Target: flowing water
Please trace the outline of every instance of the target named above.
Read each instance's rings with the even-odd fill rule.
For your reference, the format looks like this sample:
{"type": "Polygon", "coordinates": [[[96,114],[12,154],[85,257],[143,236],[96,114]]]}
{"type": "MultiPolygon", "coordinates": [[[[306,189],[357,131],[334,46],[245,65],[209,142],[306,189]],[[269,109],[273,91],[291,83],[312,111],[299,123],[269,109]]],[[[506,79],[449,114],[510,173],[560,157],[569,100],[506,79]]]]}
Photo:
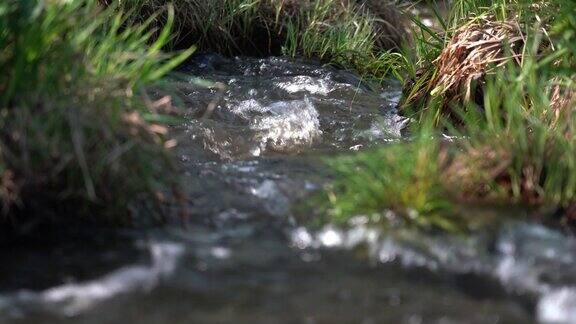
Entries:
{"type": "Polygon", "coordinates": [[[192,199],[185,227],[175,224],[158,229],[140,230],[83,230],[36,243],[0,250],[0,323],[462,323],[576,323],[576,239],[540,224],[514,220],[514,211],[497,215],[503,219],[497,226],[467,235],[425,233],[397,226],[387,230],[369,225],[366,219],[357,216],[346,229],[334,226],[306,227],[306,217],[293,208],[332,179],[322,160],[341,153],[352,153],[398,140],[407,121],[396,115],[395,106],[400,96],[399,85],[392,81],[384,89],[371,89],[354,75],[316,64],[277,58],[257,59],[243,58],[227,59],[213,55],[202,55],[182,71],[177,85],[186,106],[186,124],[172,129],[180,144],[178,148],[186,194],[192,199]],[[210,89],[199,85],[196,76],[216,82],[210,89]]]}

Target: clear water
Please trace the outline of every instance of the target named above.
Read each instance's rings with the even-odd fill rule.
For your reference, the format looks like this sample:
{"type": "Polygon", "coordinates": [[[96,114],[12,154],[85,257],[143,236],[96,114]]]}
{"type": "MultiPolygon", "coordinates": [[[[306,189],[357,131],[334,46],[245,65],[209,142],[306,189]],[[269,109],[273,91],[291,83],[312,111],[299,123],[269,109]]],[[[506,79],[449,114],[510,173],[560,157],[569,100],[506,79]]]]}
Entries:
{"type": "Polygon", "coordinates": [[[441,323],[524,323],[541,322],[576,323],[576,239],[539,224],[504,219],[499,226],[464,236],[419,232],[400,227],[385,230],[370,225],[360,216],[346,229],[328,225],[315,230],[296,220],[307,219],[292,208],[331,179],[321,159],[387,144],[398,139],[406,122],[395,114],[394,107],[400,94],[398,84],[391,82],[388,88],[371,90],[356,76],[316,64],[276,58],[260,59],[239,58],[227,59],[212,55],[200,56],[183,71],[184,79],[177,86],[185,101],[187,123],[173,130],[179,141],[182,175],[191,199],[186,227],[175,224],[159,229],[127,231],[86,230],[93,239],[85,240],[86,233],[68,233],[72,240],[56,236],[54,240],[0,250],[0,323],[441,323]],[[220,83],[220,90],[197,87],[192,76],[204,77],[220,83]]]}

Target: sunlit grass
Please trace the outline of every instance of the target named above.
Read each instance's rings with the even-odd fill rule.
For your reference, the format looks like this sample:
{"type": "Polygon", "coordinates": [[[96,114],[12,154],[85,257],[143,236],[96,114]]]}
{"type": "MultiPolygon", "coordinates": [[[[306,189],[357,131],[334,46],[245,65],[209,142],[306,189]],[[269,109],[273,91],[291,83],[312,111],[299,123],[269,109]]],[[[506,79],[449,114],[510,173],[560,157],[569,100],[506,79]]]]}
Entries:
{"type": "Polygon", "coordinates": [[[0,158],[0,195],[4,218],[9,217],[12,222],[19,223],[18,215],[39,219],[50,214],[56,219],[90,217],[98,221],[128,223],[131,219],[129,204],[137,199],[153,201],[156,192],[174,184],[170,173],[172,162],[166,147],[165,127],[152,122],[160,112],[151,110],[145,99],[146,88],[152,85],[191,54],[191,49],[178,55],[166,54],[160,50],[169,42],[173,13],[169,12],[166,26],[153,41],[147,23],[131,25],[129,14],[110,9],[103,11],[96,1],[86,0],[58,1],[8,1],[0,3],[0,158]]]}
{"type": "Polygon", "coordinates": [[[328,187],[328,198],[332,207],[328,209],[332,220],[343,224],[352,216],[360,215],[373,216],[389,211],[401,217],[409,224],[426,227],[434,226],[449,230],[455,230],[459,225],[459,221],[455,218],[447,190],[441,186],[441,163],[438,158],[441,152],[437,142],[431,140],[423,140],[419,142],[394,144],[385,148],[344,157],[333,160],[329,164],[336,173],[336,181],[328,187]]]}
{"type": "MultiPolygon", "coordinates": [[[[352,71],[377,82],[389,76],[393,71],[393,62],[399,58],[391,52],[398,49],[405,40],[405,22],[396,4],[379,1],[366,1],[362,4],[337,0],[298,1],[276,0],[219,0],[215,1],[183,0],[176,3],[175,37],[174,46],[194,44],[202,51],[219,53],[225,55],[243,55],[256,56],[281,55],[314,59],[352,71]]],[[[123,7],[136,10],[143,19],[164,8],[169,1],[163,0],[130,0],[123,2],[123,7]]]]}
{"type": "MultiPolygon", "coordinates": [[[[471,0],[462,0],[455,3],[446,26],[452,26],[443,37],[425,29],[416,39],[416,53],[405,53],[401,66],[407,81],[404,112],[415,118],[411,133],[411,143],[399,144],[355,157],[343,157],[331,162],[338,175],[336,190],[330,189],[333,214],[340,221],[354,215],[392,210],[410,219],[406,210],[417,210],[418,219],[430,220],[425,225],[448,228],[444,222],[434,224],[439,215],[448,221],[455,218],[450,211],[425,206],[444,206],[473,203],[554,207],[551,210],[572,210],[576,200],[576,108],[575,66],[576,4],[569,1],[544,1],[530,4],[522,1],[497,1],[488,3],[471,0]],[[454,87],[454,95],[463,95],[460,99],[435,90],[438,86],[431,81],[440,79],[439,63],[429,64],[441,54],[437,44],[447,45],[455,31],[478,22],[479,17],[498,22],[514,17],[523,38],[520,58],[513,56],[511,51],[506,52],[504,64],[489,67],[471,66],[484,75],[476,85],[476,96],[465,99],[466,87],[454,87]],[[426,157],[429,167],[416,168],[422,156],[426,157]],[[453,140],[445,142],[444,135],[452,136],[453,140]],[[435,125],[436,131],[430,134],[430,125],[435,125]]],[[[455,76],[465,78],[464,69],[459,76],[457,69],[455,76]]]]}

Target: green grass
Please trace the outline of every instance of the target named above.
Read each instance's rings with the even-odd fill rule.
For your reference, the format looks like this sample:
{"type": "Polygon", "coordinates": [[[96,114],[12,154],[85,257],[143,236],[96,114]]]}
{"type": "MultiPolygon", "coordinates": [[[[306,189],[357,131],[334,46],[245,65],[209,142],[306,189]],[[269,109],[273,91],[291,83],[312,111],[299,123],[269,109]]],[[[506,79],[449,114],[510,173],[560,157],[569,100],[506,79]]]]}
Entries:
{"type": "MultiPolygon", "coordinates": [[[[371,0],[362,2],[334,0],[219,0],[215,1],[193,0],[176,1],[175,39],[173,47],[194,44],[202,51],[215,52],[227,55],[246,55],[255,56],[282,55],[315,59],[347,69],[352,70],[372,80],[380,81],[389,75],[398,56],[391,51],[399,48],[405,39],[404,20],[396,6],[383,1],[371,0]]],[[[168,0],[130,0],[122,2],[124,7],[136,10],[144,20],[155,12],[162,11],[168,0]]]]}
{"type": "Polygon", "coordinates": [[[333,0],[301,1],[261,0],[177,1],[173,11],[166,0],[128,0],[117,6],[102,6],[105,0],[38,0],[28,1],[6,0],[0,5],[0,128],[0,198],[5,220],[18,222],[22,215],[48,215],[57,219],[84,215],[107,222],[128,223],[133,220],[129,205],[135,201],[157,202],[156,195],[174,186],[173,165],[166,141],[163,112],[151,106],[146,91],[162,82],[162,77],[192,53],[192,49],[176,54],[165,54],[165,48],[187,48],[195,44],[200,50],[232,55],[263,55],[278,54],[315,59],[357,72],[367,79],[380,81],[393,73],[405,83],[405,114],[414,118],[409,141],[356,155],[344,156],[328,162],[339,177],[327,191],[331,219],[342,223],[355,215],[377,215],[389,209],[413,225],[455,230],[465,223],[460,206],[471,203],[554,207],[566,210],[576,202],[576,150],[574,102],[559,105],[553,98],[556,91],[565,99],[576,89],[576,4],[568,0],[551,0],[534,3],[522,0],[454,0],[449,16],[438,24],[446,29],[438,33],[414,18],[415,31],[407,38],[398,11],[378,1],[365,1],[364,5],[333,0]],[[440,73],[433,63],[459,27],[484,19],[504,21],[514,18],[523,35],[522,60],[498,68],[478,82],[479,96],[470,101],[450,101],[430,83],[440,73]],[[458,138],[446,143],[441,133],[458,138]],[[414,43],[401,42],[410,37],[414,43]]]}
{"type": "MultiPolygon", "coordinates": [[[[379,27],[382,22],[382,18],[370,11],[369,6],[365,8],[353,4],[339,5],[336,0],[316,1],[311,8],[301,8],[297,16],[285,22],[287,39],[283,49],[284,54],[292,57],[299,56],[318,59],[352,70],[369,79],[381,79],[389,75],[393,70],[393,65],[398,58],[390,49],[401,45],[401,41],[397,38],[400,31],[379,27]]],[[[380,10],[388,13],[387,20],[383,24],[399,24],[397,28],[401,29],[402,22],[393,8],[380,10]]]]}
{"type": "Polygon", "coordinates": [[[376,1],[368,1],[363,5],[332,0],[304,1],[267,0],[175,1],[172,6],[167,0],[131,0],[118,2],[103,0],[8,0],[0,3],[0,117],[0,193],[3,221],[18,223],[44,218],[72,220],[80,216],[98,221],[128,223],[134,220],[131,204],[137,201],[151,202],[159,208],[158,196],[174,187],[173,162],[167,146],[166,129],[160,122],[168,119],[151,102],[146,91],[162,83],[162,77],[190,55],[191,49],[178,54],[165,54],[167,48],[189,48],[193,45],[204,51],[213,51],[225,54],[263,55],[280,54],[313,58],[359,72],[369,78],[380,79],[388,75],[399,56],[388,51],[400,43],[402,24],[395,8],[376,1]]]}
{"type": "Polygon", "coordinates": [[[555,91],[561,89],[561,98],[568,99],[570,92],[576,91],[576,62],[574,58],[576,51],[576,5],[573,1],[553,0],[534,4],[521,1],[495,1],[489,3],[471,0],[456,1],[445,26],[453,26],[442,36],[423,28],[417,38],[416,53],[405,53],[401,72],[407,79],[406,97],[421,92],[425,100],[412,101],[405,111],[415,117],[411,132],[412,141],[349,157],[343,157],[329,163],[337,173],[337,185],[329,189],[331,205],[330,209],[336,220],[344,221],[353,215],[379,213],[391,209],[409,221],[418,220],[417,224],[453,230],[458,216],[464,222],[466,216],[459,207],[467,204],[545,206],[555,210],[569,210],[576,202],[576,101],[568,101],[563,106],[551,102],[555,91]],[[427,83],[437,71],[429,62],[439,55],[441,48],[437,45],[447,43],[455,29],[481,16],[503,21],[516,16],[526,39],[520,64],[512,62],[497,69],[481,83],[482,98],[468,102],[451,102],[449,115],[443,108],[446,99],[440,94],[434,95],[427,83]],[[440,134],[455,136],[455,141],[446,143],[440,134]],[[437,129],[430,135],[431,124],[437,129]]]}
{"type": "Polygon", "coordinates": [[[410,225],[426,227],[433,226],[449,230],[454,230],[459,227],[459,220],[454,217],[451,204],[448,198],[448,191],[441,186],[440,178],[441,174],[440,163],[437,158],[441,150],[435,141],[423,139],[419,142],[394,144],[386,148],[339,158],[328,163],[338,176],[333,184],[329,186],[327,197],[333,207],[329,209],[330,220],[339,223],[346,223],[350,216],[364,215],[379,219],[383,212],[390,211],[401,217],[410,225]]]}
{"type": "Polygon", "coordinates": [[[0,196],[3,213],[2,220],[14,223],[46,217],[71,221],[83,216],[99,222],[131,223],[130,202],[137,200],[153,201],[156,193],[173,185],[171,156],[164,146],[166,139],[161,125],[154,124],[160,113],[152,111],[147,103],[146,89],[154,85],[168,72],[191,54],[191,50],[177,54],[165,54],[161,50],[169,41],[173,13],[169,14],[165,29],[158,31],[156,40],[152,42],[149,23],[130,24],[130,15],[113,9],[104,10],[93,0],[54,1],[36,0],[30,1],[7,0],[0,3],[0,133],[0,196]]]}
{"type": "Polygon", "coordinates": [[[576,201],[576,143],[574,103],[564,109],[558,119],[556,110],[551,109],[550,97],[555,81],[543,71],[535,66],[535,62],[525,62],[527,66],[520,68],[508,67],[509,71],[499,74],[496,80],[488,83],[485,89],[483,110],[469,109],[461,113],[465,125],[463,129],[452,131],[468,137],[462,144],[462,151],[456,154],[457,162],[451,170],[456,174],[454,181],[467,194],[474,198],[488,198],[505,202],[509,199],[527,204],[565,205],[576,201]],[[459,176],[459,172],[467,176],[459,176]]]}

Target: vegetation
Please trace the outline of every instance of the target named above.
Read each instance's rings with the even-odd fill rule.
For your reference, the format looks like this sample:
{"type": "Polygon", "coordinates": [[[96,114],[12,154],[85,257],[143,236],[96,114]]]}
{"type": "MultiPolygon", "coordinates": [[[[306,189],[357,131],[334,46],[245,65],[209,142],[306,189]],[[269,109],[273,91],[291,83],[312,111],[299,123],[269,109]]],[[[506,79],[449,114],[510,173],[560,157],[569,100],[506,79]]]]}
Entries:
{"type": "MultiPolygon", "coordinates": [[[[214,1],[193,0],[176,1],[175,38],[172,46],[178,47],[196,45],[200,50],[228,55],[247,55],[251,56],[278,55],[296,56],[315,59],[357,72],[369,79],[380,80],[389,75],[393,61],[398,58],[389,53],[400,47],[406,34],[405,22],[396,4],[390,1],[368,0],[221,0],[214,1]]],[[[169,0],[129,0],[122,2],[124,8],[139,11],[139,16],[146,17],[165,8],[169,0]]]]}
{"type": "Polygon", "coordinates": [[[400,74],[407,76],[403,112],[414,118],[411,143],[395,145],[392,150],[386,148],[333,162],[341,178],[331,192],[332,214],[341,220],[348,216],[390,209],[408,219],[449,229],[455,228],[454,213],[442,211],[446,216],[438,222],[438,207],[470,203],[510,204],[515,203],[532,206],[553,206],[563,212],[566,220],[573,220],[576,200],[576,136],[575,66],[576,6],[572,1],[556,0],[538,2],[459,0],[454,4],[448,20],[441,23],[447,29],[437,34],[424,27],[417,40],[417,54],[404,53],[406,62],[400,74]],[[436,134],[430,137],[430,126],[435,126],[436,134]],[[447,142],[442,134],[452,136],[447,142]],[[411,198],[402,200],[402,194],[411,198]]]}
{"type": "Polygon", "coordinates": [[[313,58],[356,72],[378,82],[392,73],[406,83],[401,113],[413,118],[410,140],[373,151],[343,157],[329,162],[340,176],[328,192],[332,217],[342,222],[357,214],[377,214],[389,208],[417,225],[434,226],[454,230],[461,221],[455,207],[465,203],[518,204],[553,207],[563,210],[567,218],[576,218],[576,141],[575,134],[576,76],[576,6],[571,0],[544,0],[537,2],[521,0],[454,0],[446,19],[435,9],[441,30],[432,29],[414,17],[410,43],[404,35],[407,26],[395,4],[373,0],[226,0],[212,1],[186,0],[175,2],[176,10],[165,0],[131,0],[116,2],[104,0],[10,0],[0,3],[0,109],[0,198],[5,220],[16,220],[32,211],[49,209],[61,215],[67,211],[119,222],[130,221],[129,202],[139,199],[150,201],[173,186],[172,162],[168,148],[175,144],[166,137],[166,114],[172,113],[168,98],[155,103],[146,95],[168,73],[192,53],[191,46],[228,55],[263,55],[280,54],[313,58]],[[166,54],[166,48],[185,49],[177,54],[166,54]]]}
{"type": "Polygon", "coordinates": [[[456,229],[458,221],[454,216],[451,204],[447,199],[448,191],[440,185],[441,168],[437,157],[441,149],[435,141],[422,139],[420,142],[408,144],[404,143],[394,144],[383,149],[340,158],[328,163],[339,175],[328,191],[328,198],[333,207],[331,211],[333,220],[340,223],[346,222],[350,216],[360,214],[381,219],[382,212],[386,209],[400,213],[411,224],[424,227],[433,226],[439,226],[446,229],[456,229]]]}
{"type": "Polygon", "coordinates": [[[262,55],[279,54],[315,58],[374,76],[384,77],[390,69],[385,52],[399,45],[402,34],[399,12],[394,6],[375,1],[317,0],[313,1],[241,0],[205,1],[187,0],[174,2],[159,0],[108,1],[104,0],[39,0],[27,1],[7,0],[0,4],[0,105],[0,204],[3,224],[41,223],[42,219],[72,221],[80,216],[100,222],[129,223],[133,221],[131,203],[135,201],[154,202],[155,209],[160,207],[158,197],[171,197],[162,193],[175,187],[171,171],[175,168],[168,148],[175,144],[167,137],[166,114],[174,113],[168,98],[154,102],[147,93],[162,83],[162,77],[187,58],[195,45],[202,50],[230,54],[262,55]],[[166,54],[167,48],[184,50],[178,54],[166,54]]]}
{"type": "Polygon", "coordinates": [[[191,54],[191,49],[174,56],[160,51],[169,42],[173,13],[168,10],[166,26],[152,43],[147,21],[140,24],[128,24],[130,15],[114,9],[104,10],[93,0],[53,1],[36,0],[30,1],[9,0],[0,2],[0,138],[0,196],[4,222],[22,223],[33,215],[32,220],[37,221],[42,217],[54,217],[71,221],[79,216],[94,217],[99,221],[122,223],[130,221],[129,202],[139,198],[153,200],[157,191],[170,188],[173,181],[170,176],[171,162],[167,148],[166,128],[159,123],[163,112],[160,106],[151,104],[145,90],[159,81],[161,77],[191,54]]]}

